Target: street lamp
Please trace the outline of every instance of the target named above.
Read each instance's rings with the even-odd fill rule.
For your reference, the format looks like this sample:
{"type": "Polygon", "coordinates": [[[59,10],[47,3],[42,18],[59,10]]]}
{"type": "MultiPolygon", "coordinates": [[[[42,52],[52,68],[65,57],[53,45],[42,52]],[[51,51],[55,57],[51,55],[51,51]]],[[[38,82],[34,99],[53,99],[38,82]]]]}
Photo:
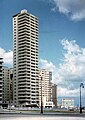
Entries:
{"type": "Polygon", "coordinates": [[[43,106],[42,95],[42,75],[41,77],[41,114],[43,114],[43,106]]]}
{"type": "Polygon", "coordinates": [[[80,113],[82,113],[82,108],[81,97],[81,87],[84,88],[84,86],[82,82],[80,85],[80,113]]]}

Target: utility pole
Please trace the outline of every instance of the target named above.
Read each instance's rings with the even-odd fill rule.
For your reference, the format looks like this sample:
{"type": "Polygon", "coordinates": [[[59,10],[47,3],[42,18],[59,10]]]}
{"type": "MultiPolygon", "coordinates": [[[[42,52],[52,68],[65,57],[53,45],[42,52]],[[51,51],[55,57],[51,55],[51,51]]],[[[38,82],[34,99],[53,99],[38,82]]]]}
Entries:
{"type": "Polygon", "coordinates": [[[41,114],[43,114],[43,106],[42,95],[42,75],[41,77],[41,114]]]}

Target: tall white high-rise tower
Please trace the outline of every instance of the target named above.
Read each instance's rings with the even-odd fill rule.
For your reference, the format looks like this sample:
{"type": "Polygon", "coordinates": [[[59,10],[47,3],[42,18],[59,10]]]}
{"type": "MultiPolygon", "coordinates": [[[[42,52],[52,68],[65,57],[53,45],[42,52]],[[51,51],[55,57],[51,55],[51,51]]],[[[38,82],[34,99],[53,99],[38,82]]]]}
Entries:
{"type": "Polygon", "coordinates": [[[39,104],[39,83],[38,66],[38,18],[35,16],[27,12],[27,10],[22,10],[21,13],[19,13],[13,16],[13,65],[14,69],[13,78],[14,81],[13,86],[14,89],[12,90],[14,91],[13,94],[14,102],[15,106],[35,106],[39,104]]]}

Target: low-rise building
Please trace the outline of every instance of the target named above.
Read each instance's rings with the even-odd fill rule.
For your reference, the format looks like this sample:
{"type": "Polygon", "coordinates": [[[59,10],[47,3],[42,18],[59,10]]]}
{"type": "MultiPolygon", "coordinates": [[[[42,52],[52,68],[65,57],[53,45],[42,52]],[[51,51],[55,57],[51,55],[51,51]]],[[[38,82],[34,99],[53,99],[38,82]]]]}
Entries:
{"type": "Polygon", "coordinates": [[[74,108],[74,99],[72,98],[62,98],[62,104],[61,108],[68,108],[66,109],[70,108],[74,108]]]}
{"type": "Polygon", "coordinates": [[[43,107],[46,108],[53,108],[54,106],[53,101],[46,101],[46,97],[43,97],[43,107]]]}

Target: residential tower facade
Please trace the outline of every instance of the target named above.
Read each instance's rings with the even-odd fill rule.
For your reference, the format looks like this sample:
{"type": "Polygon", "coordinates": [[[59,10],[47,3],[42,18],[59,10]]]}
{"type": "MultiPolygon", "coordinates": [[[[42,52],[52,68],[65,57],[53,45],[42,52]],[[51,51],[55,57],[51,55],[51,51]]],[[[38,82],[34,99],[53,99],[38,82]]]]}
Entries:
{"type": "Polygon", "coordinates": [[[38,62],[38,18],[35,16],[27,12],[27,10],[22,10],[21,13],[19,13],[13,16],[13,68],[14,66],[13,77],[14,82],[13,85],[13,98],[15,106],[30,106],[35,105],[35,106],[39,104],[39,79],[38,62]]]}
{"type": "Polygon", "coordinates": [[[4,65],[2,69],[3,75],[2,74],[3,86],[3,93],[2,91],[3,95],[3,107],[5,107],[9,105],[9,106],[12,105],[13,101],[13,69],[12,68],[4,67],[4,65]]]}
{"type": "Polygon", "coordinates": [[[52,82],[51,84],[52,78],[52,72],[50,72],[45,69],[41,69],[40,71],[39,69],[39,102],[41,106],[41,90],[42,88],[42,93],[43,105],[46,106],[44,104],[47,102],[52,101],[51,97],[52,99],[52,82]]]}

